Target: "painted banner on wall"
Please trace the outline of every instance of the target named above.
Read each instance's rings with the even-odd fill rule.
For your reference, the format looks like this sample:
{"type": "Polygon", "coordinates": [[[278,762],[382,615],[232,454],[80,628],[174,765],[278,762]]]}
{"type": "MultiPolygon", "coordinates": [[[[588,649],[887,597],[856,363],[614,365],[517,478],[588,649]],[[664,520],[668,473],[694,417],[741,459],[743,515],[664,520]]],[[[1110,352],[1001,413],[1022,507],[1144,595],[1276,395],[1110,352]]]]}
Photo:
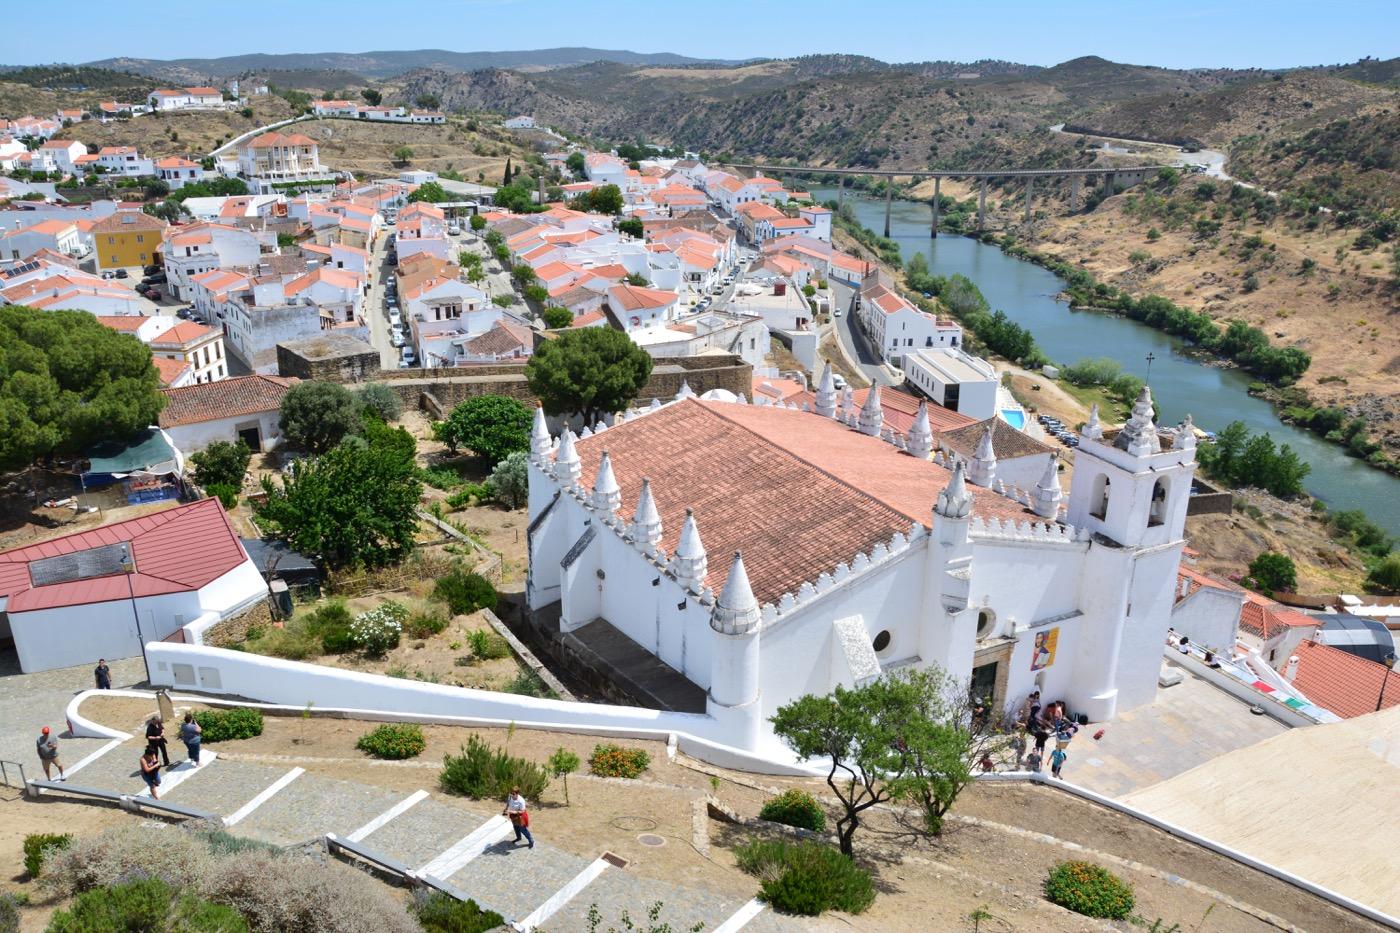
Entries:
{"type": "Polygon", "coordinates": [[[1035,634],[1031,666],[1033,672],[1043,670],[1053,665],[1055,657],[1058,639],[1058,626],[1035,634]]]}

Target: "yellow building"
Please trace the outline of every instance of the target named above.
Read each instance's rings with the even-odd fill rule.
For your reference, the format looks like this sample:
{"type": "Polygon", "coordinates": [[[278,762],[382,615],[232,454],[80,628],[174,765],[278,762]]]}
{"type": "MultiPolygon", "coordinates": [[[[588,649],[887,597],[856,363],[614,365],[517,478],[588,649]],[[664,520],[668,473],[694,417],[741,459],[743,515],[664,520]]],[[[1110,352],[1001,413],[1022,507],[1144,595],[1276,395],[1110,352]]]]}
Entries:
{"type": "Polygon", "coordinates": [[[92,226],[91,233],[98,269],[115,269],[120,267],[143,266],[155,263],[156,253],[162,242],[162,234],[167,225],[164,221],[139,211],[122,210],[97,222],[92,226]]]}

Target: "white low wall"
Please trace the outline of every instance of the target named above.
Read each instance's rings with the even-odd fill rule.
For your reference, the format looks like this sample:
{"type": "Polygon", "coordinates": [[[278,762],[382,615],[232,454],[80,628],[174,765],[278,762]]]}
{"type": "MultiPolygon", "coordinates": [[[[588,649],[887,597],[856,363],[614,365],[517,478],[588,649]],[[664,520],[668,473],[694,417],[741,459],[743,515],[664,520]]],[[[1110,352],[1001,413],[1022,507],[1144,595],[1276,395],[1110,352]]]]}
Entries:
{"type": "Polygon", "coordinates": [[[369,719],[385,719],[486,727],[515,727],[668,741],[674,735],[680,750],[718,766],[760,773],[798,775],[813,774],[781,747],[751,751],[726,744],[721,724],[707,715],[658,711],[640,708],[553,700],[406,680],[261,656],[214,647],[171,643],[148,643],[147,652],[153,685],[244,698],[264,704],[299,712],[311,703],[313,711],[369,719]]]}
{"type": "Polygon", "coordinates": [[[1183,668],[1193,675],[1214,685],[1240,700],[1263,709],[1265,714],[1290,727],[1300,727],[1320,724],[1319,720],[1289,706],[1270,695],[1264,693],[1218,669],[1211,667],[1193,655],[1184,655],[1169,646],[1164,651],[1164,659],[1183,668]]]}

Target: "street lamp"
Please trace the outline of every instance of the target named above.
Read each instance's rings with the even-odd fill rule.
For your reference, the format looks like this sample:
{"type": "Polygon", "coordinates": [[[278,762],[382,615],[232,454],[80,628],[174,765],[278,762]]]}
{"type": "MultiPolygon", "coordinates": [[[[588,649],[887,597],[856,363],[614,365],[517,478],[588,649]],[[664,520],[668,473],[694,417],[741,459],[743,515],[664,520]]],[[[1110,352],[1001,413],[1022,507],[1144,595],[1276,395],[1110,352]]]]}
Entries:
{"type": "Polygon", "coordinates": [[[129,595],[143,660],[146,672],[146,680],[148,684],[152,683],[144,636],[134,594],[134,586],[131,580],[136,571],[136,567],[129,542],[120,543],[122,569],[127,578],[129,595]]]}

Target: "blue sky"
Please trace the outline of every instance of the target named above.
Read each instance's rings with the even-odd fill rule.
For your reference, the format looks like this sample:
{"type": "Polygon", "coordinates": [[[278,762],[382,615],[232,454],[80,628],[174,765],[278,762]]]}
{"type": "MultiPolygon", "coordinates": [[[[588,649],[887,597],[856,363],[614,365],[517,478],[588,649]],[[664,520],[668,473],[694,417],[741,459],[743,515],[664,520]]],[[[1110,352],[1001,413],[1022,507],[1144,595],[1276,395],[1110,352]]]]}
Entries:
{"type": "Polygon", "coordinates": [[[464,51],[586,46],[720,58],[781,57],[818,52],[857,52],[889,61],[997,58],[1047,66],[1088,53],[1130,63],[1179,67],[1277,67],[1350,61],[1368,55],[1385,59],[1400,54],[1400,3],[1393,0],[1336,0],[1332,2],[1192,0],[1165,3],[1140,0],[997,0],[956,4],[940,0],[665,0],[651,3],[614,0],[244,0],[226,8],[182,0],[143,0],[126,15],[109,0],[71,0],[63,5],[61,26],[49,21],[41,7],[29,6],[0,29],[0,64],[91,60],[119,55],[156,58],[209,57],[256,52],[358,51],[434,47],[464,51]]]}

